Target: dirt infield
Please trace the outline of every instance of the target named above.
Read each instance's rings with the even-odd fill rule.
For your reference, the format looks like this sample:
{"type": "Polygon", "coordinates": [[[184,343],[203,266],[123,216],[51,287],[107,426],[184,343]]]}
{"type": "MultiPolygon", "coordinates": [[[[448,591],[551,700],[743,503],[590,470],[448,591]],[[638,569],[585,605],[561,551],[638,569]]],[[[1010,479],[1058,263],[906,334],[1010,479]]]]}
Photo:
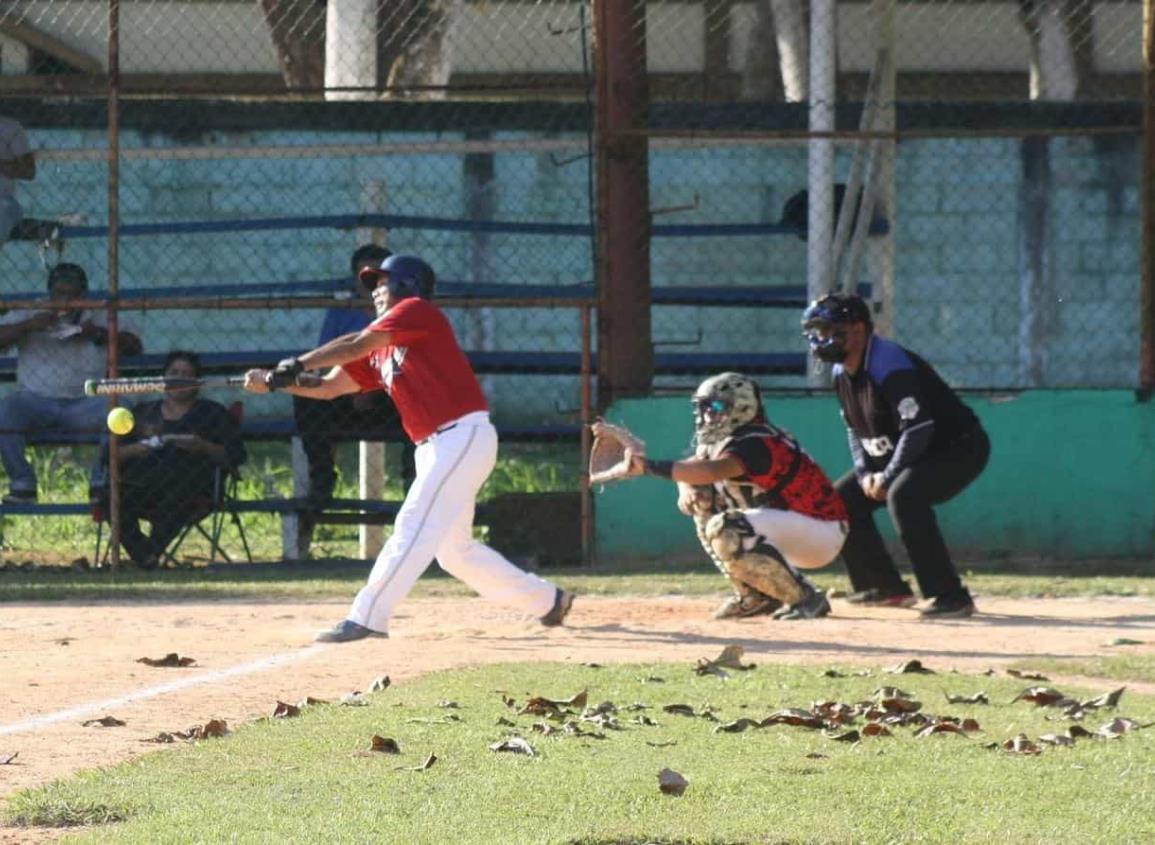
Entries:
{"type": "MultiPolygon", "coordinates": [[[[1155,652],[1155,601],[1148,599],[981,600],[982,614],[972,619],[925,623],[910,610],[857,608],[835,600],[834,616],[818,621],[776,622],[763,618],[719,623],[708,618],[716,600],[680,598],[579,598],[566,628],[550,629],[477,599],[410,600],[403,604],[390,639],[343,645],[312,645],[312,634],[343,616],[346,603],[184,602],[180,603],[4,604],[0,619],[0,760],[19,752],[12,764],[0,766],[0,796],[84,769],[120,762],[158,749],[140,740],[221,717],[233,725],[270,713],[278,699],[294,703],[306,697],[337,698],[387,673],[396,683],[429,671],[486,662],[549,661],[637,662],[715,657],[724,644],[741,643],[755,662],[886,666],[914,656],[936,670],[978,671],[1030,656],[1079,657],[1120,651],[1107,645],[1119,636],[1143,642],[1127,649],[1155,652]],[[196,658],[192,668],[153,668],[135,661],[141,657],[160,657],[171,651],[196,658]],[[109,715],[127,722],[125,727],[81,727],[81,722],[109,715]]],[[[28,831],[0,831],[0,842],[27,840],[28,831]]],[[[1086,687],[1107,689],[1109,681],[1085,680],[1086,687]]],[[[1154,685],[1130,684],[1132,689],[1155,693],[1154,685]]]]}

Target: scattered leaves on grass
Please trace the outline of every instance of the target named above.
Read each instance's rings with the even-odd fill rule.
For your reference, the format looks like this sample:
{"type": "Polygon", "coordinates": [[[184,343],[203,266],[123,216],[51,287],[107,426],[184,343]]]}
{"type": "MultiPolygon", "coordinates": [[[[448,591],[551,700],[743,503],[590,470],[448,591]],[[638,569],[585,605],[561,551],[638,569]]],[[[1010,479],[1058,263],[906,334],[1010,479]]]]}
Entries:
{"type": "Polygon", "coordinates": [[[982,732],[982,729],[978,721],[972,718],[966,718],[961,722],[961,726],[964,731],[968,733],[977,732],[982,732]]]}
{"type": "Polygon", "coordinates": [[[889,674],[935,674],[934,671],[924,666],[920,660],[916,659],[911,659],[898,664],[885,670],[889,674]]]}
{"type": "Polygon", "coordinates": [[[760,722],[747,718],[740,718],[738,720],[718,725],[713,729],[713,733],[739,733],[751,728],[759,728],[763,726],[760,722]]]}
{"type": "Polygon", "coordinates": [[[308,696],[303,701],[298,702],[297,707],[302,708],[329,704],[329,701],[325,699],[320,699],[308,696]]]}
{"type": "Polygon", "coordinates": [[[189,657],[182,657],[176,652],[166,654],[163,658],[152,658],[146,657],[138,658],[135,662],[141,663],[150,666],[164,668],[182,668],[191,666],[196,664],[196,659],[189,657]]]}
{"type": "Polygon", "coordinates": [[[664,678],[659,676],[646,676],[641,679],[641,683],[664,683],[666,682],[664,678]]]}
{"type": "Polygon", "coordinates": [[[663,768],[658,774],[659,789],[664,794],[676,796],[681,796],[687,788],[689,783],[680,773],[668,768],[663,768]]]}
{"type": "Polygon", "coordinates": [[[862,677],[869,677],[874,673],[870,668],[854,671],[849,673],[845,673],[839,670],[831,668],[827,669],[822,672],[822,677],[835,678],[862,677]]]}
{"type": "Polygon", "coordinates": [[[142,739],[140,742],[162,744],[170,744],[175,742],[177,738],[173,733],[165,732],[160,732],[154,737],[142,739]]]}
{"type": "Polygon", "coordinates": [[[672,741],[646,741],[647,746],[658,748],[675,746],[679,743],[672,741]]]}
{"type": "Polygon", "coordinates": [[[594,662],[584,662],[580,664],[588,668],[599,669],[603,668],[602,664],[594,662]]]}
{"type": "Polygon", "coordinates": [[[387,674],[376,679],[370,684],[369,691],[372,692],[380,692],[386,690],[391,684],[391,679],[387,674]]]}
{"type": "Polygon", "coordinates": [[[126,722],[109,715],[100,718],[87,720],[80,724],[84,727],[121,727],[126,725],[126,722]]]}
{"type": "Polygon", "coordinates": [[[1017,678],[1027,680],[1049,681],[1049,678],[1036,671],[1026,670],[1020,670],[1011,668],[1006,670],[1007,675],[1017,678]]]}
{"type": "Polygon", "coordinates": [[[917,713],[922,707],[922,703],[916,700],[902,697],[895,697],[891,698],[878,698],[874,703],[877,708],[887,713],[917,713]]]}
{"type": "Polygon", "coordinates": [[[400,747],[395,739],[378,735],[373,735],[371,739],[370,751],[396,755],[401,753],[400,747]]]}
{"type": "Polygon", "coordinates": [[[516,723],[504,717],[500,717],[496,720],[495,724],[499,726],[514,727],[516,726],[516,723]]]}
{"type": "Polygon", "coordinates": [[[1118,637],[1109,642],[1107,645],[1113,646],[1132,645],[1139,645],[1143,644],[1143,641],[1122,637],[1118,637]]]}
{"type": "Polygon", "coordinates": [[[829,759],[829,755],[824,754],[816,752],[810,752],[805,755],[805,759],[829,759]]]}
{"type": "Polygon", "coordinates": [[[863,736],[882,737],[890,737],[893,735],[886,726],[876,722],[870,722],[863,727],[862,732],[863,736]]]}
{"type": "Polygon", "coordinates": [[[635,702],[620,708],[625,712],[632,712],[650,709],[650,706],[641,702],[635,702]]]}
{"type": "Polygon", "coordinates": [[[343,696],[339,699],[340,706],[368,706],[369,702],[364,697],[361,692],[356,691],[343,696]]]}
{"type": "Polygon", "coordinates": [[[190,728],[185,732],[188,739],[196,740],[225,737],[229,732],[226,720],[214,719],[207,722],[203,725],[197,725],[190,728]]]}
{"type": "Polygon", "coordinates": [[[451,713],[441,718],[426,718],[420,717],[407,719],[406,722],[412,724],[449,724],[462,722],[461,717],[451,713]]]}
{"type": "Polygon", "coordinates": [[[1026,755],[1037,755],[1042,753],[1042,749],[1036,744],[1025,734],[1020,733],[1017,736],[1002,743],[1001,747],[1005,750],[1012,753],[1026,755]]]}
{"type": "Polygon", "coordinates": [[[556,734],[563,733],[562,729],[556,726],[543,722],[536,722],[531,725],[531,731],[543,734],[545,736],[550,736],[556,734]]]}
{"type": "Polygon", "coordinates": [[[640,714],[631,721],[634,723],[643,726],[657,726],[658,724],[649,717],[644,714],[640,714]]]}
{"type": "Polygon", "coordinates": [[[1095,734],[1081,725],[1076,724],[1068,727],[1066,733],[1071,739],[1095,737],[1095,734]]]}
{"type": "Polygon", "coordinates": [[[440,700],[437,706],[444,709],[459,709],[459,705],[455,700],[440,700]]]}
{"type": "Polygon", "coordinates": [[[278,700],[272,714],[271,718],[275,719],[280,718],[292,718],[300,715],[300,707],[278,700]]]}
{"type": "Polygon", "coordinates": [[[676,715],[680,715],[692,717],[696,715],[694,708],[687,704],[676,703],[662,706],[663,712],[676,715]]]}
{"type": "Polygon", "coordinates": [[[726,669],[745,671],[755,668],[755,663],[744,664],[741,660],[744,650],[743,646],[735,644],[724,646],[722,651],[717,658],[710,660],[700,657],[694,670],[697,675],[703,676],[707,674],[714,674],[724,679],[729,677],[726,669]]]}
{"type": "Polygon", "coordinates": [[[1057,746],[1075,746],[1075,740],[1071,737],[1067,735],[1046,734],[1039,736],[1039,742],[1045,744],[1057,746]]]}
{"type": "Polygon", "coordinates": [[[957,694],[945,694],[947,702],[953,704],[978,704],[989,705],[990,701],[988,695],[984,692],[980,692],[969,695],[957,694]]]}
{"type": "Polygon", "coordinates": [[[519,736],[511,736],[503,740],[488,746],[491,751],[498,752],[506,752],[524,755],[531,757],[535,757],[536,753],[530,744],[523,738],[519,736]]]}
{"type": "Polygon", "coordinates": [[[9,754],[0,752],[0,765],[11,765],[19,755],[19,751],[9,754]]]}

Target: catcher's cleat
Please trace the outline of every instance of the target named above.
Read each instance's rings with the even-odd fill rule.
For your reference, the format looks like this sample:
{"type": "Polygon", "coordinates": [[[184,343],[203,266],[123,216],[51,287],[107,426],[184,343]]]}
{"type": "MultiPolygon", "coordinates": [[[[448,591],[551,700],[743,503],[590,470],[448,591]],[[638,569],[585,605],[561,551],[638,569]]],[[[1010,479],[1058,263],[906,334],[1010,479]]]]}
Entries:
{"type": "Polygon", "coordinates": [[[375,631],[346,618],[329,630],[317,635],[316,641],[326,643],[341,643],[355,641],[371,637],[388,638],[388,633],[375,631]]]}
{"type": "Polygon", "coordinates": [[[540,621],[542,625],[549,627],[553,627],[562,625],[572,606],[574,599],[573,593],[557,588],[553,606],[549,612],[541,617],[540,621]]]}
{"type": "Polygon", "coordinates": [[[780,620],[789,621],[804,619],[811,619],[825,617],[831,613],[831,606],[823,593],[813,589],[803,599],[773,614],[773,618],[780,620]]]}
{"type": "Polygon", "coordinates": [[[751,591],[748,595],[740,595],[736,594],[727,599],[713,614],[713,619],[743,618],[773,613],[783,607],[782,602],[770,596],[751,591]]]}
{"type": "Polygon", "coordinates": [[[974,615],[976,608],[973,600],[968,591],[964,589],[959,593],[953,595],[937,597],[930,606],[920,611],[920,618],[927,619],[962,618],[974,615]]]}

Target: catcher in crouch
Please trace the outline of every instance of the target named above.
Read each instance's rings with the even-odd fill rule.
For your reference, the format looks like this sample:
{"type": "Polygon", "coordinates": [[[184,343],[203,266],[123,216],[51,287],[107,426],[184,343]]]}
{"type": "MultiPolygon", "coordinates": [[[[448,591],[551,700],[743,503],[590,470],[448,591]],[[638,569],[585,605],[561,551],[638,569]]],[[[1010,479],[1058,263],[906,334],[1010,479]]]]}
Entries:
{"type": "MultiPolygon", "coordinates": [[[[831,611],[827,598],[797,571],[825,567],[838,556],[847,532],[847,510],[825,473],[788,433],[770,424],[766,418],[759,389],[750,378],[730,371],[704,380],[692,398],[695,426],[693,458],[679,461],[651,460],[644,455],[644,445],[627,433],[625,439],[624,475],[648,474],[677,482],[679,509],[694,520],[702,546],[736,591],[715,613],[715,618],[745,617],[769,613],[782,620],[823,617],[831,611]]],[[[593,426],[595,437],[617,436],[616,427],[600,422],[593,426]]]]}

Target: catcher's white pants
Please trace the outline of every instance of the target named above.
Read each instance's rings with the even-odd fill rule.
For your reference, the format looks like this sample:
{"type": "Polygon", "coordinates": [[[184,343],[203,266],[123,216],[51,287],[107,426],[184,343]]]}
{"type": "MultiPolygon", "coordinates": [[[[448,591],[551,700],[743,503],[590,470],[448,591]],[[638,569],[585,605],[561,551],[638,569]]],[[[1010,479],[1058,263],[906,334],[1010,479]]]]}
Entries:
{"type": "Polygon", "coordinates": [[[840,552],[846,536],[847,526],[845,522],[820,520],[792,511],[763,508],[743,510],[752,528],[782,554],[788,564],[797,569],[815,569],[824,567],[834,561],[840,552]]]}
{"type": "Polygon", "coordinates": [[[497,435],[485,412],[475,412],[447,425],[416,448],[416,476],[396,517],[392,534],[381,550],[366,584],[355,598],[348,618],[373,630],[386,633],[397,603],[407,595],[418,578],[435,557],[442,568],[476,590],[483,597],[504,603],[536,616],[546,615],[554,605],[555,587],[546,581],[518,568],[497,552],[472,538],[472,527],[477,493],[496,465],[497,435]]]}

